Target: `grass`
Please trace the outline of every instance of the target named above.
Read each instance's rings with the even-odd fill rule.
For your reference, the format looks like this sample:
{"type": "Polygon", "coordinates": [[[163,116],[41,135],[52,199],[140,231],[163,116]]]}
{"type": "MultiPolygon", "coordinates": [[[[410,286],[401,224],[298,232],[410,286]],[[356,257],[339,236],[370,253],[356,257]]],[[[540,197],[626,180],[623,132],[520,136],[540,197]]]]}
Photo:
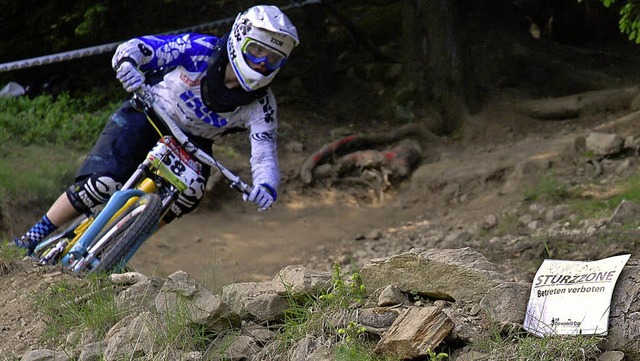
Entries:
{"type": "Polygon", "coordinates": [[[4,238],[0,244],[0,270],[4,269],[9,263],[23,259],[25,255],[25,251],[14,246],[10,246],[4,238]]]}
{"type": "Polygon", "coordinates": [[[640,203],[640,174],[635,174],[630,177],[614,184],[581,186],[573,193],[577,194],[571,199],[569,203],[571,207],[579,212],[584,218],[597,218],[610,215],[623,200],[631,201],[636,203],[640,203]]]}
{"type": "MultiPolygon", "coordinates": [[[[49,97],[0,99],[0,204],[3,208],[23,199],[51,203],[71,181],[80,157],[91,145],[114,106],[106,106],[91,98],[76,100],[64,96],[54,99],[49,97]]],[[[366,291],[358,272],[343,273],[339,265],[334,265],[331,287],[322,294],[292,297],[283,324],[272,327],[277,333],[273,354],[285,355],[300,339],[310,336],[333,347],[335,359],[343,361],[397,361],[393,355],[379,355],[372,352],[377,337],[368,334],[353,319],[336,326],[331,319],[337,314],[350,316],[356,307],[366,302],[366,291]]],[[[43,295],[34,295],[35,305],[47,321],[46,337],[52,344],[61,345],[70,333],[97,339],[105,335],[112,326],[132,311],[116,307],[116,291],[102,278],[95,276],[77,283],[63,282],[52,284],[43,295]]],[[[575,211],[586,217],[609,215],[623,198],[640,203],[640,174],[614,185],[573,188],[552,171],[542,177],[539,182],[525,191],[524,198],[532,202],[538,201],[551,203],[568,202],[575,211]]],[[[505,360],[562,360],[585,359],[598,354],[597,344],[599,339],[587,336],[538,338],[519,333],[505,334],[497,331],[492,338],[478,345],[479,349],[505,360]]],[[[155,329],[154,342],[162,349],[204,349],[212,337],[205,330],[193,325],[188,310],[180,309],[175,313],[158,316],[166,326],[155,329]]],[[[3,244],[0,248],[2,263],[22,258],[23,253],[3,244]]],[[[510,233],[517,225],[517,217],[506,214],[499,224],[503,233],[510,233]]],[[[443,360],[447,358],[446,354],[434,352],[429,355],[429,361],[443,360]]],[[[230,148],[221,148],[221,152],[230,157],[237,156],[230,148]]],[[[547,253],[558,251],[547,244],[547,253]]]]}
{"type": "Polygon", "coordinates": [[[491,326],[490,336],[486,339],[476,343],[473,347],[478,351],[490,354],[492,360],[516,361],[521,360],[554,361],[595,360],[602,354],[598,346],[602,338],[590,335],[574,336],[558,336],[537,337],[515,330],[502,331],[499,325],[495,324],[491,326]]]}
{"type": "Polygon", "coordinates": [[[82,153],[73,150],[47,146],[24,146],[11,143],[0,144],[0,199],[40,200],[53,201],[65,189],[63,185],[68,184],[72,181],[81,158],[82,153]]]}
{"type": "Polygon", "coordinates": [[[62,344],[60,338],[73,332],[79,336],[78,339],[86,343],[87,337],[94,340],[101,340],[106,334],[108,330],[126,314],[127,310],[117,308],[115,297],[117,293],[113,286],[108,282],[104,276],[97,276],[93,275],[79,282],[62,281],[51,285],[45,292],[33,295],[35,308],[44,315],[46,326],[43,336],[54,346],[62,344]]]}
{"type": "MultiPolygon", "coordinates": [[[[276,334],[273,342],[267,345],[270,351],[269,360],[287,359],[289,351],[301,340],[310,337],[331,350],[332,359],[343,361],[400,361],[398,356],[376,354],[373,350],[378,340],[377,336],[369,334],[356,322],[353,311],[362,305],[368,303],[366,290],[358,272],[344,273],[336,263],[333,270],[331,286],[326,291],[316,295],[306,294],[296,297],[290,295],[290,305],[283,324],[269,326],[276,334]],[[336,324],[335,315],[341,316],[344,321],[336,324]]],[[[104,275],[93,275],[86,278],[63,281],[51,284],[45,292],[33,295],[35,308],[41,313],[46,324],[44,335],[46,343],[65,350],[72,350],[75,342],[97,341],[102,339],[110,328],[125,317],[131,317],[141,313],[139,309],[123,309],[116,304],[117,290],[106,280],[104,275]]],[[[473,345],[474,350],[489,354],[492,360],[594,360],[602,353],[597,346],[602,339],[594,336],[557,336],[538,338],[516,329],[507,331],[493,323],[489,336],[473,345]]],[[[218,341],[233,340],[233,330],[227,334],[215,335],[192,321],[190,310],[178,303],[174,313],[152,314],[146,320],[151,333],[139,337],[151,337],[154,355],[173,355],[176,350],[206,350],[217,337],[216,347],[225,347],[218,341]]],[[[430,361],[443,361],[449,359],[447,354],[436,350],[429,353],[424,359],[430,361]]],[[[5,261],[11,255],[2,249],[0,254],[5,261]]]]}
{"type": "Polygon", "coordinates": [[[193,320],[191,310],[187,307],[186,302],[178,302],[173,312],[164,313],[160,317],[162,327],[158,327],[156,330],[154,343],[161,345],[163,350],[175,349],[192,350],[194,349],[205,350],[211,338],[205,326],[196,324],[193,320]]]}
{"type": "Polygon", "coordinates": [[[0,98],[0,143],[12,142],[24,145],[53,145],[76,149],[86,150],[95,140],[109,116],[118,106],[117,102],[109,103],[95,95],[89,95],[82,98],[72,98],[67,94],[63,94],[55,98],[44,95],[33,98],[19,97],[0,98]]]}
{"type": "Polygon", "coordinates": [[[568,186],[557,177],[554,171],[549,171],[543,175],[539,181],[532,186],[526,189],[524,193],[524,197],[525,201],[541,201],[555,203],[562,201],[570,196],[568,186]]]}
{"type": "Polygon", "coordinates": [[[562,180],[554,171],[549,171],[536,183],[525,190],[523,195],[525,201],[532,202],[536,201],[553,204],[565,202],[583,219],[609,217],[619,204],[624,200],[640,203],[640,174],[635,174],[629,177],[611,184],[599,185],[594,183],[572,187],[567,182],[562,180]]]}
{"type": "Polygon", "coordinates": [[[148,313],[139,307],[124,308],[116,302],[117,288],[106,279],[106,275],[92,274],[78,282],[63,281],[51,285],[46,292],[32,295],[35,309],[44,316],[46,327],[43,334],[46,343],[64,350],[72,350],[81,343],[103,340],[108,331],[117,323],[127,317],[132,319],[137,316],[144,316],[139,321],[146,325],[148,333],[140,332],[138,343],[150,345],[155,355],[166,355],[162,359],[172,359],[176,350],[205,350],[210,343],[212,336],[205,326],[196,324],[193,320],[190,309],[183,303],[178,302],[175,312],[159,314],[155,312],[148,313]],[[69,338],[69,333],[75,337],[69,338]]]}
{"type": "Polygon", "coordinates": [[[41,209],[44,211],[72,182],[81,158],[92,145],[111,112],[116,109],[117,103],[110,103],[99,96],[91,95],[76,99],[64,94],[56,98],[48,96],[4,98],[0,98],[0,208],[6,224],[19,224],[24,211],[41,209]]]}

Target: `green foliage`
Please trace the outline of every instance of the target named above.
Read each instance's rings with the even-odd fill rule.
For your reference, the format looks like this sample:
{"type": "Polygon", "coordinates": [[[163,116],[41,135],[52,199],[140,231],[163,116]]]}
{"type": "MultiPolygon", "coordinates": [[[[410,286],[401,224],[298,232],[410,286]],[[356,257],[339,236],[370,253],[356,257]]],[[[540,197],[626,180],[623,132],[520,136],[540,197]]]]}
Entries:
{"type": "Polygon", "coordinates": [[[8,244],[9,240],[5,239],[1,239],[0,248],[0,268],[4,267],[6,263],[12,263],[10,262],[21,260],[25,255],[25,249],[20,249],[8,244]]]}
{"type": "Polygon", "coordinates": [[[556,203],[568,198],[570,196],[567,185],[559,180],[554,171],[546,172],[539,182],[525,190],[524,195],[525,201],[544,201],[554,203],[556,203]]]}
{"type": "Polygon", "coordinates": [[[440,352],[440,353],[435,352],[429,349],[427,352],[429,360],[430,361],[439,361],[444,360],[448,358],[448,354],[440,352]]]}
{"type": "MultiPolygon", "coordinates": [[[[636,0],[628,0],[622,7],[620,11],[619,27],[621,32],[627,35],[629,40],[634,42],[640,44],[640,1],[636,0]]],[[[605,7],[610,7],[618,1],[616,0],[601,0],[605,7]]],[[[585,0],[578,0],[578,2],[582,2],[585,0]]]]}
{"type": "Polygon", "coordinates": [[[349,343],[356,341],[358,338],[366,332],[366,328],[357,324],[355,321],[350,321],[345,328],[339,328],[337,331],[338,335],[343,336],[346,342],[349,343]]]}
{"type": "Polygon", "coordinates": [[[622,181],[615,184],[607,184],[606,186],[590,185],[570,188],[568,184],[560,180],[552,170],[544,175],[538,182],[525,190],[523,198],[527,201],[540,201],[552,203],[566,202],[577,213],[584,218],[595,218],[607,216],[624,200],[640,203],[640,174],[636,174],[622,181]]]}
{"type": "Polygon", "coordinates": [[[89,96],[80,99],[72,98],[66,93],[56,98],[49,96],[39,96],[32,99],[24,97],[0,98],[0,143],[9,141],[26,145],[57,145],[65,148],[86,149],[93,143],[111,113],[118,107],[114,104],[106,106],[102,105],[102,100],[95,97],[89,96]]]}
{"type": "Polygon", "coordinates": [[[325,302],[325,305],[329,307],[339,307],[337,308],[349,307],[353,302],[362,303],[366,295],[366,290],[361,275],[357,272],[352,273],[345,281],[344,274],[342,274],[340,265],[336,263],[333,267],[332,272],[332,282],[333,286],[330,292],[319,297],[320,300],[325,302]]]}
{"type": "Polygon", "coordinates": [[[84,13],[83,21],[75,27],[75,34],[79,36],[85,36],[91,34],[93,34],[103,28],[107,20],[108,20],[106,16],[108,12],[108,8],[103,4],[98,4],[90,6],[84,13]]]}
{"type": "Polygon", "coordinates": [[[402,358],[398,356],[389,355],[383,356],[375,354],[372,350],[374,345],[363,343],[357,343],[353,344],[339,344],[336,348],[335,360],[340,361],[400,361],[402,358]]]}

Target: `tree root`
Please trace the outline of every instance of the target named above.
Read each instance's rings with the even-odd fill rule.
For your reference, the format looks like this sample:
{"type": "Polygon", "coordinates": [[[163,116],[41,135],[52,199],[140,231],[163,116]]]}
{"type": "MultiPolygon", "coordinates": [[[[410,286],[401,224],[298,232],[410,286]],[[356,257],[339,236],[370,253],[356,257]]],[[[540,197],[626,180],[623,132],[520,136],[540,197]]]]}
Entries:
{"type": "Polygon", "coordinates": [[[371,150],[377,147],[394,143],[409,137],[418,137],[423,140],[431,141],[437,138],[433,133],[416,124],[408,124],[391,133],[367,135],[362,134],[349,136],[324,145],[303,162],[301,167],[300,176],[305,184],[310,184],[313,180],[313,171],[320,163],[337,158],[332,172],[337,175],[343,175],[356,168],[361,169],[375,167],[387,167],[393,171],[395,176],[404,177],[418,164],[421,156],[421,147],[415,142],[405,142],[390,150],[385,151],[371,150]]]}

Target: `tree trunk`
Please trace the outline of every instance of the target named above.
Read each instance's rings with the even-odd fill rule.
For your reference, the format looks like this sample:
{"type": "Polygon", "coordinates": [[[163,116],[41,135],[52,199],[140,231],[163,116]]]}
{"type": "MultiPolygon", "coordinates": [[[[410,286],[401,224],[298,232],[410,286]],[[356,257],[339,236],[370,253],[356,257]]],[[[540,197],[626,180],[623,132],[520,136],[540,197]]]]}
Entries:
{"type": "Polygon", "coordinates": [[[463,68],[459,34],[458,32],[458,0],[428,0],[424,2],[423,24],[428,46],[426,55],[428,60],[427,76],[430,81],[431,89],[433,93],[433,100],[442,118],[441,130],[445,134],[451,134],[460,128],[465,112],[465,104],[463,95],[462,78],[463,68]]]}
{"type": "Polygon", "coordinates": [[[462,83],[464,71],[464,65],[459,23],[458,0],[405,0],[404,6],[403,43],[405,51],[403,62],[407,84],[415,83],[416,89],[416,95],[433,104],[434,109],[440,114],[440,121],[435,132],[441,134],[451,134],[460,129],[466,110],[465,92],[462,83]]]}

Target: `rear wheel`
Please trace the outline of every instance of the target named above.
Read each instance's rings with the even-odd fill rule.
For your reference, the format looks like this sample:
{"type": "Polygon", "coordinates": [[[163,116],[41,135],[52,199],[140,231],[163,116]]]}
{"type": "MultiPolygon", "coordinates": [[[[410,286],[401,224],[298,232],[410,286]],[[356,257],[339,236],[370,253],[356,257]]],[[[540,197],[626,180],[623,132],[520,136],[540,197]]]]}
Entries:
{"type": "Polygon", "coordinates": [[[143,195],[128,214],[109,228],[113,230],[104,248],[95,255],[99,262],[90,272],[107,272],[124,267],[124,265],[146,239],[155,231],[161,218],[162,208],[162,203],[160,197],[156,194],[152,193],[148,193],[143,195]]]}

